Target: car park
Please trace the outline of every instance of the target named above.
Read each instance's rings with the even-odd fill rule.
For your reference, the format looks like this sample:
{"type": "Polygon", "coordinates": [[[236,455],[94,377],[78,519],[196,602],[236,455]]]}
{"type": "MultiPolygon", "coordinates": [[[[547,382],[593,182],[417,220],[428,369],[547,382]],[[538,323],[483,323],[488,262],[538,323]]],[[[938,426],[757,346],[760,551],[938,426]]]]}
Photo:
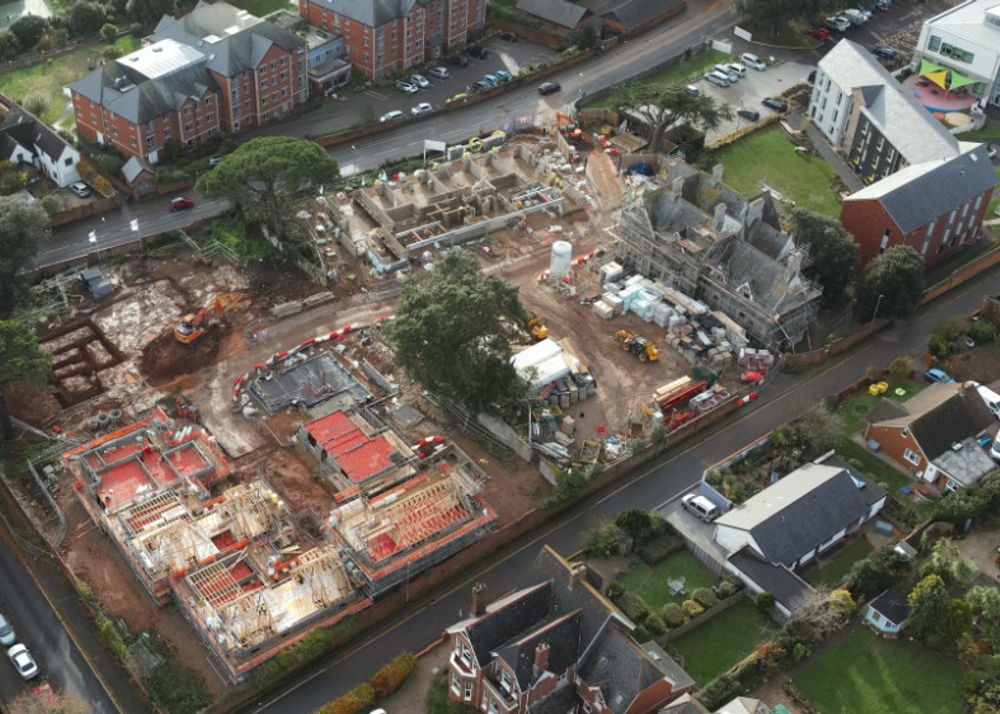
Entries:
{"type": "Polygon", "coordinates": [[[699,517],[703,521],[707,523],[713,521],[721,515],[720,511],[709,499],[704,496],[693,494],[686,494],[681,501],[681,505],[683,509],[699,517]]]}
{"type": "Polygon", "coordinates": [[[90,195],[90,190],[86,183],[80,181],[70,183],[68,187],[77,197],[84,198],[90,195]]]}
{"type": "Polygon", "coordinates": [[[193,207],[195,202],[191,196],[174,197],[170,203],[170,211],[173,212],[188,209],[193,207]]]}
{"type": "Polygon", "coordinates": [[[462,68],[468,66],[468,58],[464,55],[460,54],[456,54],[449,57],[449,63],[454,66],[462,68]]]}
{"type": "Polygon", "coordinates": [[[741,63],[747,67],[760,71],[765,71],[767,67],[766,63],[760,58],[758,56],[751,53],[745,53],[741,55],[741,63]]]}
{"type": "Polygon", "coordinates": [[[21,677],[25,680],[29,680],[38,675],[39,669],[34,659],[24,644],[16,644],[8,649],[8,655],[21,677]]]}
{"type": "Polygon", "coordinates": [[[483,81],[492,87],[495,87],[499,85],[499,79],[493,74],[487,74],[483,77],[483,81]]]}
{"type": "Polygon", "coordinates": [[[758,111],[741,107],[736,112],[739,117],[746,119],[751,122],[757,122],[760,118],[760,114],[758,111]]]}
{"type": "Polygon", "coordinates": [[[561,90],[561,85],[556,82],[546,82],[538,86],[538,94],[545,96],[557,92],[561,90]]]}
{"type": "Polygon", "coordinates": [[[471,57],[481,60],[486,59],[489,53],[487,49],[477,45],[469,45],[466,49],[466,54],[471,57]]]}
{"type": "Polygon", "coordinates": [[[894,48],[876,45],[872,47],[872,53],[876,56],[882,59],[888,59],[890,60],[896,58],[897,52],[894,48]]]}
{"type": "Polygon", "coordinates": [[[411,108],[410,112],[412,116],[419,116],[423,114],[429,113],[433,111],[433,107],[430,103],[422,102],[411,108]]]}
{"type": "Polygon", "coordinates": [[[380,122],[386,122],[397,121],[405,118],[405,114],[401,111],[397,110],[393,110],[388,112],[380,117],[380,122]]]}
{"type": "Polygon", "coordinates": [[[416,93],[420,90],[417,86],[406,81],[401,80],[396,82],[395,88],[406,93],[416,93]]]}
{"type": "Polygon", "coordinates": [[[515,43],[518,41],[518,37],[516,33],[509,31],[505,31],[500,33],[500,38],[505,41],[515,43]]]}
{"type": "Polygon", "coordinates": [[[723,88],[728,87],[730,83],[727,77],[722,76],[714,72],[708,72],[704,74],[704,79],[710,83],[723,88]]]}
{"type": "Polygon", "coordinates": [[[0,644],[4,647],[11,647],[16,643],[17,637],[13,628],[3,615],[0,615],[0,644]]]}
{"type": "Polygon", "coordinates": [[[446,79],[450,77],[450,71],[446,67],[440,66],[436,66],[429,70],[428,73],[431,76],[438,79],[446,79]]]}
{"type": "Polygon", "coordinates": [[[730,83],[736,83],[739,79],[739,75],[734,71],[728,68],[728,66],[723,64],[715,64],[711,71],[721,75],[727,77],[730,83]]]}
{"type": "Polygon", "coordinates": [[[740,78],[745,77],[747,68],[743,64],[734,62],[732,63],[726,63],[725,67],[731,72],[733,72],[740,78]]]}
{"type": "Polygon", "coordinates": [[[416,86],[421,89],[426,89],[431,86],[430,82],[421,74],[415,74],[410,77],[410,83],[416,86]]]}
{"type": "Polygon", "coordinates": [[[777,112],[782,113],[787,112],[789,107],[787,102],[774,98],[766,97],[761,102],[763,105],[777,112]]]}
{"type": "Polygon", "coordinates": [[[827,41],[831,39],[830,31],[826,28],[811,28],[808,32],[809,35],[815,39],[822,41],[827,41]]]}
{"type": "Polygon", "coordinates": [[[500,83],[504,83],[509,81],[513,78],[511,74],[505,70],[496,70],[494,73],[500,83]]]}
{"type": "Polygon", "coordinates": [[[952,377],[942,370],[938,368],[930,368],[924,374],[925,380],[931,383],[955,383],[955,381],[952,377]]]}

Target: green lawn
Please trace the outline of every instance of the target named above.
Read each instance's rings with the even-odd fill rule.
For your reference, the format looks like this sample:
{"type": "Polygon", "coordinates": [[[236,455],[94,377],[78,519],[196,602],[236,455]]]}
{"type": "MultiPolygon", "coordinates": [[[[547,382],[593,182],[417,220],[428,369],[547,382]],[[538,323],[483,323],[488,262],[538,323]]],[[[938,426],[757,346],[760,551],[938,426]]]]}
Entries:
{"type": "Polygon", "coordinates": [[[743,601],[670,643],[686,660],[686,671],[700,686],[704,686],[752,652],[758,644],[769,639],[778,630],[772,621],[759,613],[749,601],[743,601]]]}
{"type": "Polygon", "coordinates": [[[779,125],[775,124],[751,134],[715,152],[712,157],[712,163],[721,163],[725,168],[723,181],[747,198],[760,193],[760,182],[764,181],[771,187],[788,195],[798,206],[839,219],[840,203],[831,190],[835,177],[834,169],[820,157],[812,154],[799,154],[779,125]]]}
{"type": "Polygon", "coordinates": [[[697,588],[704,587],[709,588],[719,580],[692,555],[686,551],[677,551],[653,568],[637,559],[638,565],[623,576],[620,582],[638,595],[645,603],[651,612],[658,613],[667,602],[674,602],[680,605],[697,588]],[[667,579],[675,579],[685,577],[686,595],[670,596],[667,579]]]}
{"type": "Polygon", "coordinates": [[[928,651],[905,639],[889,640],[879,638],[866,629],[860,628],[818,659],[794,680],[794,685],[814,707],[825,714],[926,714],[930,712],[963,712],[961,681],[963,671],[957,662],[928,651]]]}
{"type": "Polygon", "coordinates": [[[856,460],[861,463],[862,471],[891,492],[896,492],[900,487],[909,485],[913,482],[908,475],[897,468],[889,464],[870,452],[864,447],[853,441],[845,439],[838,447],[837,452],[846,461],[856,460]]]}
{"type": "MultiPolygon", "coordinates": [[[[84,76],[97,66],[97,53],[104,45],[79,50],[30,67],[0,74],[0,90],[20,103],[29,93],[40,93],[49,98],[49,108],[40,118],[46,123],[51,125],[61,117],[66,111],[67,98],[62,93],[63,87],[76,81],[84,76]]],[[[117,42],[123,53],[127,54],[140,46],[140,39],[129,34],[120,38],[117,42]]],[[[74,126],[72,120],[68,126],[74,126]]]]}
{"type": "Polygon", "coordinates": [[[842,549],[830,558],[822,567],[809,569],[803,578],[812,585],[824,584],[833,587],[838,586],[843,578],[850,570],[854,563],[872,554],[872,548],[864,538],[857,538],[854,542],[842,549]]]}
{"type": "Polygon", "coordinates": [[[895,394],[895,388],[891,388],[883,394],[873,396],[866,390],[858,393],[839,407],[838,412],[843,416],[848,433],[852,433],[865,427],[865,417],[882,398],[887,398],[900,402],[904,402],[924,389],[924,383],[913,380],[908,380],[899,385],[905,392],[901,395],[895,394]]]}
{"type": "MultiPolygon", "coordinates": [[[[689,59],[678,64],[670,67],[641,80],[642,84],[669,86],[673,84],[688,83],[701,76],[710,67],[718,63],[732,61],[732,57],[725,53],[712,50],[696,54],[689,59]]],[[[607,108],[613,106],[612,95],[607,96],[584,105],[583,108],[607,108]]]]}

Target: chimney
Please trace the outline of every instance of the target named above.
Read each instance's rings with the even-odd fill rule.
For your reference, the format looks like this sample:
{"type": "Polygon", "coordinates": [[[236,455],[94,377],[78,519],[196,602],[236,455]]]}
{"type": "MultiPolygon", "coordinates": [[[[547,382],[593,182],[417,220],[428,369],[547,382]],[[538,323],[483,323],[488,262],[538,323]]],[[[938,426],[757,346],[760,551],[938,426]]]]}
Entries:
{"type": "Polygon", "coordinates": [[[536,680],[542,673],[548,669],[550,648],[546,642],[540,642],[536,647],[533,669],[533,676],[536,680]]]}
{"type": "Polygon", "coordinates": [[[583,563],[574,563],[570,565],[570,575],[568,583],[568,586],[571,590],[578,582],[582,582],[586,579],[587,568],[583,563]]]}
{"type": "Polygon", "coordinates": [[[684,181],[684,177],[677,177],[670,183],[669,193],[672,199],[677,199],[682,196],[684,181]]]}
{"type": "Polygon", "coordinates": [[[801,265],[803,258],[802,251],[796,250],[789,255],[786,261],[786,273],[788,280],[793,279],[798,276],[801,270],[801,265]]]}
{"type": "Polygon", "coordinates": [[[486,610],[486,606],[487,586],[481,582],[477,582],[472,589],[472,601],[471,616],[478,617],[484,614],[486,610]]]}
{"type": "Polygon", "coordinates": [[[720,203],[715,206],[712,225],[712,231],[717,234],[721,234],[725,223],[726,207],[725,203],[720,203]]]}
{"type": "Polygon", "coordinates": [[[750,202],[746,222],[747,228],[762,220],[764,204],[763,198],[757,198],[750,202]]]}
{"type": "Polygon", "coordinates": [[[713,189],[717,188],[719,184],[722,180],[724,168],[723,164],[718,164],[713,167],[711,178],[709,182],[709,188],[713,189]]]}

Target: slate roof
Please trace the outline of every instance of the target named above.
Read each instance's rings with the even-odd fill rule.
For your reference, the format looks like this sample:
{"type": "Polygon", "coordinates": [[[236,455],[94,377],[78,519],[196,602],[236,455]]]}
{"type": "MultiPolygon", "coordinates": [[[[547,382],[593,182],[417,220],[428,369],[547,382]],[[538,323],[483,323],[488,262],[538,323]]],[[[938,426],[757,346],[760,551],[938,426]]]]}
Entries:
{"type": "Polygon", "coordinates": [[[779,304],[787,308],[801,301],[808,302],[818,298],[822,291],[798,272],[793,275],[789,273],[786,264],[778,261],[736,235],[731,235],[719,239],[706,255],[706,260],[713,262],[725,273],[727,284],[735,289],[745,285],[753,302],[770,312],[778,312],[779,304]]]}
{"type": "Polygon", "coordinates": [[[949,398],[915,419],[910,426],[911,435],[916,439],[926,457],[933,461],[950,449],[967,438],[974,437],[992,425],[994,418],[973,387],[966,388],[959,386],[959,390],[949,398]]]}
{"type": "Polygon", "coordinates": [[[686,0],[627,0],[615,6],[606,8],[599,13],[602,17],[612,17],[628,30],[635,29],[676,7],[683,4],[686,0]]]}
{"type": "Polygon", "coordinates": [[[951,479],[963,486],[968,486],[979,481],[987,474],[996,469],[997,465],[978,444],[977,440],[970,437],[959,442],[931,461],[951,479]]]}
{"type": "Polygon", "coordinates": [[[377,27],[409,13],[415,4],[426,5],[429,0],[325,0],[322,5],[326,10],[345,16],[370,27],[377,27]]]}
{"type": "Polygon", "coordinates": [[[962,141],[960,145],[961,154],[957,157],[910,165],[850,195],[846,202],[869,200],[878,200],[903,233],[908,233],[978,196],[996,185],[997,179],[983,144],[962,141]]]}
{"type": "Polygon", "coordinates": [[[841,466],[809,463],[794,471],[717,519],[715,527],[730,527],[749,532],[766,561],[792,566],[803,556],[844,529],[856,525],[859,519],[866,517],[870,505],[885,496],[886,492],[878,484],[854,477],[849,470],[841,466]]]}
{"type": "Polygon", "coordinates": [[[885,591],[869,603],[869,609],[870,609],[880,614],[891,623],[898,626],[908,618],[910,608],[905,599],[891,589],[885,591]]]}
{"type": "Polygon", "coordinates": [[[521,690],[526,690],[535,679],[534,672],[535,653],[539,644],[546,643],[549,647],[549,657],[547,670],[554,673],[563,673],[569,667],[577,662],[581,648],[580,636],[582,617],[580,611],[575,611],[531,631],[524,636],[496,649],[496,654],[508,664],[514,672],[521,690]]]}
{"type": "Polygon", "coordinates": [[[0,126],[0,134],[5,135],[35,155],[40,151],[47,156],[54,162],[59,160],[68,147],[67,143],[49,127],[18,105],[13,105],[0,126]]]}
{"type": "Polygon", "coordinates": [[[882,397],[879,401],[865,416],[866,421],[871,424],[907,418],[909,415],[906,409],[900,402],[884,397],[882,397]]]}
{"type": "Polygon", "coordinates": [[[155,170],[149,162],[141,157],[136,156],[132,156],[125,163],[122,168],[122,174],[126,181],[131,184],[144,172],[155,175],[155,170]]]}
{"type": "Polygon", "coordinates": [[[589,10],[576,4],[562,0],[519,0],[516,6],[517,10],[533,15],[546,21],[570,29],[575,29],[583,18],[591,14],[589,10]]]}
{"type": "Polygon", "coordinates": [[[772,593],[777,601],[791,611],[812,592],[812,587],[783,565],[773,565],[766,562],[749,546],[743,546],[733,553],[728,559],[732,564],[766,591],[772,593]]]}

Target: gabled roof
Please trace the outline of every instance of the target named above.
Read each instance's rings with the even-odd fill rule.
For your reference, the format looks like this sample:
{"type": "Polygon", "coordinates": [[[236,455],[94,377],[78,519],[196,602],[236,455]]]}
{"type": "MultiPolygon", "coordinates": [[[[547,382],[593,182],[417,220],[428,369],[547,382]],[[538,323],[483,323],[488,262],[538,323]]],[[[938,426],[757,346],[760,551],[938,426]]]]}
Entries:
{"type": "Polygon", "coordinates": [[[891,623],[898,626],[904,622],[908,617],[910,610],[909,606],[904,598],[894,591],[890,589],[885,591],[869,603],[869,609],[870,609],[880,614],[891,623]]]}
{"type": "Polygon", "coordinates": [[[612,7],[605,7],[599,14],[603,17],[611,17],[628,30],[632,30],[682,4],[686,0],[626,0],[619,3],[611,3],[612,7]]]}
{"type": "Polygon", "coordinates": [[[812,587],[783,565],[776,565],[766,562],[750,546],[741,546],[728,559],[734,566],[766,591],[772,593],[777,601],[792,611],[813,591],[812,587]]]}
{"type": "Polygon", "coordinates": [[[885,418],[872,418],[876,409],[889,411],[889,407],[880,407],[881,401],[866,418],[869,423],[883,425],[883,421],[889,423],[884,425],[896,425],[905,426],[910,424],[923,415],[932,410],[961,390],[963,386],[957,383],[932,383],[903,403],[898,404],[903,411],[901,415],[896,409],[885,418]]]}
{"type": "Polygon", "coordinates": [[[526,690],[535,679],[534,664],[537,647],[543,643],[549,647],[548,671],[559,674],[578,661],[581,647],[580,636],[582,613],[577,610],[537,628],[504,646],[497,648],[496,653],[514,672],[522,691],[526,690]]]}
{"type": "Polygon", "coordinates": [[[715,527],[729,527],[749,532],[767,562],[792,566],[802,557],[844,529],[856,525],[859,519],[867,517],[870,506],[885,496],[887,492],[875,483],[854,476],[847,467],[809,462],[717,519],[715,527]]]}
{"type": "Polygon", "coordinates": [[[932,460],[933,464],[946,474],[949,478],[963,486],[968,486],[981,480],[984,476],[997,468],[997,464],[992,460],[980,446],[976,440],[970,437],[952,445],[951,448],[932,460]]]}
{"type": "Polygon", "coordinates": [[[570,29],[575,29],[582,19],[592,14],[590,10],[566,0],[519,0],[515,9],[535,16],[548,22],[570,29]]]}
{"type": "Polygon", "coordinates": [[[992,415],[973,387],[965,388],[957,384],[958,390],[952,396],[915,419],[910,426],[910,430],[926,457],[933,461],[950,449],[953,445],[971,437],[975,437],[990,426],[994,420],[992,415]]]}
{"type": "Polygon", "coordinates": [[[724,705],[715,712],[715,714],[771,714],[771,709],[759,699],[748,697],[740,696],[724,705]]]}
{"type": "Polygon", "coordinates": [[[33,154],[40,152],[49,158],[53,162],[57,162],[68,148],[76,152],[56,132],[18,105],[13,105],[0,126],[0,134],[6,135],[29,151],[33,154]]]}
{"type": "Polygon", "coordinates": [[[980,195],[997,184],[997,179],[983,144],[964,142],[960,144],[961,155],[908,166],[850,195],[845,202],[878,200],[904,234],[927,224],[934,219],[980,195]]]}
{"type": "Polygon", "coordinates": [[[871,424],[901,419],[908,419],[909,415],[906,409],[901,403],[883,396],[879,401],[865,416],[866,421],[871,424]]]}
{"type": "Polygon", "coordinates": [[[122,174],[126,181],[131,184],[144,172],[155,176],[155,170],[149,162],[141,157],[136,156],[132,156],[125,163],[122,168],[122,174]]]}
{"type": "Polygon", "coordinates": [[[325,0],[322,6],[327,10],[347,17],[370,27],[377,27],[408,14],[415,4],[426,5],[429,0],[325,0]]]}

